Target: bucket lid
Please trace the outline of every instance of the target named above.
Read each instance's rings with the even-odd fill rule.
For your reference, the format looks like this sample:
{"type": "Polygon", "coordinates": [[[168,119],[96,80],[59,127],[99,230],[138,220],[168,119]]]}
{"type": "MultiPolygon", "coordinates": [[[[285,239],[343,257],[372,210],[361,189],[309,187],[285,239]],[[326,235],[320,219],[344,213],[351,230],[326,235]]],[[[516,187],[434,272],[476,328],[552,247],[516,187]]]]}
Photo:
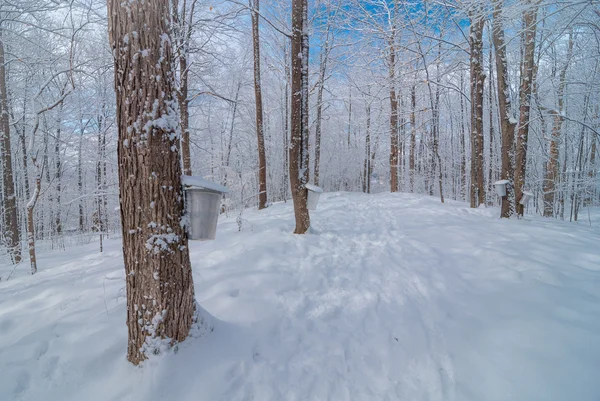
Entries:
{"type": "Polygon", "coordinates": [[[191,176],[183,175],[181,180],[183,185],[188,187],[197,188],[201,188],[212,191],[223,193],[227,193],[229,192],[228,188],[216,183],[207,180],[200,176],[191,176]]]}
{"type": "Polygon", "coordinates": [[[317,186],[310,184],[306,183],[308,184],[305,184],[305,188],[311,191],[318,193],[322,193],[324,192],[323,189],[317,186]]]}

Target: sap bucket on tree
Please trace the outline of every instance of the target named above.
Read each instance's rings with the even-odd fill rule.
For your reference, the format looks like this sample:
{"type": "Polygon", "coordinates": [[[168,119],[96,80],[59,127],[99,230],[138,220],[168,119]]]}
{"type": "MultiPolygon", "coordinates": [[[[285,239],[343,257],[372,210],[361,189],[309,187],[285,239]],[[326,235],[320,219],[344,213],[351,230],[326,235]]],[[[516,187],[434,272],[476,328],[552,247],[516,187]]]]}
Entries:
{"type": "Polygon", "coordinates": [[[307,205],[308,210],[316,210],[320,196],[323,193],[323,189],[317,186],[310,184],[306,184],[305,187],[308,190],[307,205]]]}
{"type": "Polygon", "coordinates": [[[223,194],[228,192],[227,188],[218,184],[208,181],[201,177],[197,176],[182,176],[182,183],[185,193],[185,198],[186,214],[188,218],[187,231],[190,240],[215,240],[217,223],[221,205],[221,201],[223,194]]]}
{"type": "Polygon", "coordinates": [[[533,197],[534,196],[533,193],[525,191],[525,193],[524,191],[522,197],[519,202],[519,203],[525,207],[526,207],[529,202],[533,197]]]}
{"type": "Polygon", "coordinates": [[[506,180],[499,180],[494,183],[495,189],[497,193],[500,197],[503,197],[507,195],[507,186],[509,185],[510,181],[506,180]]]}

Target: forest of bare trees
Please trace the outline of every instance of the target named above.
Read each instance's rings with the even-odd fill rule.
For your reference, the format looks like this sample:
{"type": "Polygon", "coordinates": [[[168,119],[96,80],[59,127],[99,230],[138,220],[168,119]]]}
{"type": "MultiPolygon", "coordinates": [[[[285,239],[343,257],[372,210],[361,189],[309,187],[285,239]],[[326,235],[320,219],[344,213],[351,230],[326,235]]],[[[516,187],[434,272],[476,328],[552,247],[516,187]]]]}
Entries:
{"type": "MultiPolygon", "coordinates": [[[[182,139],[167,145],[178,148],[182,169],[173,172],[172,182],[181,173],[198,175],[230,187],[221,211],[240,216],[243,209],[293,199],[296,205],[296,233],[306,232],[310,224],[304,183],[316,183],[327,191],[412,192],[468,202],[473,207],[502,205],[502,218],[527,213],[571,221],[582,219],[587,207],[599,206],[598,145],[600,134],[600,4],[596,1],[517,0],[409,2],[394,0],[236,1],[158,0],[155,5],[170,16],[165,27],[170,39],[160,44],[168,58],[161,58],[162,73],[169,75],[182,139]],[[507,180],[507,195],[501,198],[494,192],[495,181],[507,180]],[[525,192],[533,196],[525,206],[520,202],[525,192]]],[[[17,263],[25,259],[34,273],[37,269],[35,247],[61,249],[118,235],[132,229],[118,210],[126,176],[120,175],[117,156],[133,146],[134,138],[119,138],[118,127],[122,125],[123,95],[113,90],[115,50],[109,45],[107,4],[95,1],[4,0],[0,2],[0,140],[2,185],[0,259],[17,263]]],[[[146,166],[132,170],[136,185],[141,185],[141,171],[156,171],[146,166]]],[[[141,72],[140,90],[149,90],[149,73],[141,72]]],[[[149,48],[139,48],[133,57],[148,58],[149,48]]]]}

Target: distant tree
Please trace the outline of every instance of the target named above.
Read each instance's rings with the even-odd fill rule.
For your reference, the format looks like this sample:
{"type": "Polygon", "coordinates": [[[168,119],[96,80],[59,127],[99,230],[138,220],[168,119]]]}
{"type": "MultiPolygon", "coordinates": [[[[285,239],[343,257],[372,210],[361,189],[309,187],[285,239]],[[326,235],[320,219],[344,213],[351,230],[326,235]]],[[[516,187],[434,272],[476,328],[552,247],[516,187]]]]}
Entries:
{"type": "Polygon", "coordinates": [[[259,14],[260,0],[249,0],[251,9],[252,31],[253,43],[254,79],[256,122],[256,128],[259,169],[258,175],[259,179],[259,201],[258,210],[266,208],[267,200],[267,170],[264,131],[262,91],[260,65],[261,65],[260,54],[259,14]]]}
{"type": "Polygon", "coordinates": [[[109,34],[115,65],[115,84],[117,105],[120,206],[127,293],[128,360],[137,365],[150,355],[187,338],[195,317],[194,288],[186,234],[183,223],[183,200],[179,149],[181,131],[173,64],[172,47],[169,29],[171,20],[168,0],[123,1],[108,0],[109,34]]]}

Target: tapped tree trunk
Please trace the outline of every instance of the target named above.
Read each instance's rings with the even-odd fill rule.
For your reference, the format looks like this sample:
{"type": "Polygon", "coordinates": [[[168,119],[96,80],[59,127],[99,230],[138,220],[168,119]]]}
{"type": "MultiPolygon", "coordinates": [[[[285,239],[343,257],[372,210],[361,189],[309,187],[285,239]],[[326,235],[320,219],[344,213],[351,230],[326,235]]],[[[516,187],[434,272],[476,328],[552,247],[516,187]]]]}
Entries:
{"type": "Polygon", "coordinates": [[[484,171],[483,155],[484,143],[483,120],[483,109],[484,85],[485,75],[483,71],[483,42],[482,35],[485,22],[482,10],[478,9],[471,17],[470,34],[470,64],[471,96],[471,177],[470,206],[476,208],[485,203],[484,171]]]}
{"type": "Polygon", "coordinates": [[[188,242],[182,219],[184,213],[179,148],[181,130],[175,91],[175,79],[172,68],[172,50],[169,29],[171,15],[168,0],[156,0],[134,1],[108,0],[109,34],[115,65],[115,86],[117,98],[118,148],[120,200],[127,296],[128,360],[137,365],[151,354],[156,354],[176,343],[185,340],[195,319],[194,289],[188,249],[188,242]],[[137,56],[142,50],[148,53],[146,58],[137,56]]]}
{"type": "Polygon", "coordinates": [[[0,29],[0,153],[0,160],[3,174],[2,183],[4,195],[3,199],[4,205],[4,218],[1,222],[3,223],[3,235],[13,263],[19,263],[21,259],[20,227],[17,218],[17,211],[12,162],[12,152],[11,148],[8,103],[4,49],[4,43],[2,35],[2,29],[0,29]]]}
{"type": "Polygon", "coordinates": [[[509,93],[508,72],[505,37],[501,19],[502,15],[503,0],[494,0],[493,23],[492,30],[493,42],[495,50],[497,89],[499,105],[501,136],[501,178],[510,182],[507,186],[507,195],[502,197],[501,206],[501,218],[510,218],[514,213],[514,192],[512,194],[514,170],[513,164],[514,154],[514,135],[515,125],[514,121],[511,117],[511,105],[509,93]]]}
{"type": "Polygon", "coordinates": [[[537,11],[540,0],[521,0],[527,8],[523,11],[523,41],[524,47],[521,65],[520,94],[520,104],[516,150],[515,175],[514,181],[515,187],[516,211],[519,216],[523,216],[524,212],[524,206],[521,202],[524,192],[526,172],[528,138],[530,118],[531,96],[534,78],[534,63],[537,11]]]}
{"type": "Polygon", "coordinates": [[[309,141],[308,112],[308,58],[309,54],[307,9],[308,5],[307,0],[292,0],[292,36],[291,53],[292,57],[291,84],[292,99],[291,106],[291,138],[289,164],[291,190],[293,199],[296,225],[294,234],[303,234],[307,232],[310,226],[310,218],[307,206],[307,190],[305,186],[308,182],[309,176],[309,152],[308,145],[309,141]]]}
{"type": "Polygon", "coordinates": [[[267,202],[267,188],[266,177],[267,173],[266,158],[264,135],[263,110],[260,65],[260,50],[259,27],[259,10],[260,0],[250,0],[252,5],[252,1],[254,2],[251,15],[252,23],[253,48],[254,54],[254,82],[256,109],[256,128],[258,148],[259,170],[259,210],[266,208],[267,202]]]}

